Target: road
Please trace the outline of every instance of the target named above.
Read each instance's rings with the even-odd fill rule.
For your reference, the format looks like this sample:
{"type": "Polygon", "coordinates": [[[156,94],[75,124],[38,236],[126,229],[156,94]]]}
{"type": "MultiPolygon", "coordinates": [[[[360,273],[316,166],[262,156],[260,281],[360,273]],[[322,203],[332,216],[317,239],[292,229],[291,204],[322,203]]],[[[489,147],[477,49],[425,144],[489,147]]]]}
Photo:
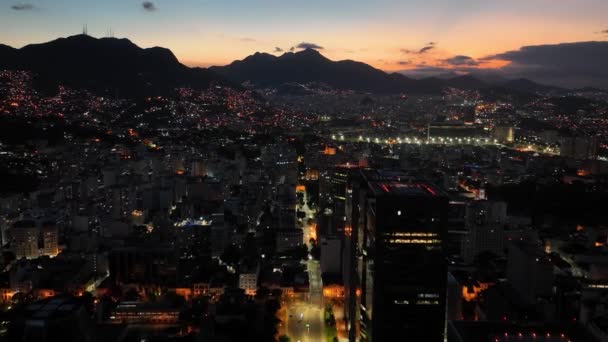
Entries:
{"type": "MultiPolygon", "coordinates": [[[[324,331],[322,285],[321,273],[319,262],[314,260],[307,260],[306,265],[309,275],[309,282],[310,284],[309,293],[297,296],[285,304],[285,310],[281,319],[286,323],[282,327],[281,332],[289,336],[292,342],[317,342],[325,340],[324,331]]],[[[302,211],[306,213],[306,218],[302,220],[301,227],[304,231],[303,243],[310,248],[309,241],[311,237],[316,238],[316,224],[308,224],[309,218],[314,220],[316,212],[308,206],[306,193],[304,193],[304,206],[298,206],[298,210],[302,211]]]]}
{"type": "Polygon", "coordinates": [[[311,248],[310,239],[312,238],[316,240],[317,239],[316,224],[316,211],[308,206],[308,199],[305,191],[303,199],[304,205],[298,205],[297,210],[305,213],[305,217],[300,223],[300,225],[303,230],[303,243],[308,246],[309,250],[311,248]],[[313,224],[308,224],[309,220],[313,220],[313,224]]]}
{"type": "Polygon", "coordinates": [[[288,305],[286,323],[284,328],[285,333],[289,336],[292,342],[316,342],[324,340],[323,331],[324,322],[323,321],[322,311],[317,305],[311,304],[306,300],[296,299],[288,305]]]}
{"type": "Polygon", "coordinates": [[[307,265],[309,276],[309,293],[310,303],[317,306],[319,309],[323,308],[322,285],[321,273],[320,266],[319,262],[315,260],[308,260],[307,265]]]}

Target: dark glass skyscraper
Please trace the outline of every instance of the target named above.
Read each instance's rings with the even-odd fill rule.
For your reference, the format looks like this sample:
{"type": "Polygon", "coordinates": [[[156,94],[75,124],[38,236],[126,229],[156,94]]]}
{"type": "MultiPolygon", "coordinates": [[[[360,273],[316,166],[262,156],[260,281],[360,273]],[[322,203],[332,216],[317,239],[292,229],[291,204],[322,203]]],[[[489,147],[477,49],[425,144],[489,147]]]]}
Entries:
{"type": "MultiPolygon", "coordinates": [[[[353,308],[353,301],[358,300],[360,336],[362,341],[388,341],[398,337],[400,341],[443,341],[445,322],[445,301],[447,274],[445,259],[443,253],[443,241],[447,217],[448,199],[438,188],[426,182],[419,181],[400,171],[369,171],[363,171],[351,194],[352,201],[347,209],[352,227],[351,245],[353,249],[350,258],[351,270],[356,267],[354,274],[347,276],[347,296],[350,303],[347,307],[353,308]],[[360,287],[360,296],[357,300],[357,291],[354,284],[360,287]]],[[[357,315],[352,311],[346,315],[352,329],[357,315]]]]}

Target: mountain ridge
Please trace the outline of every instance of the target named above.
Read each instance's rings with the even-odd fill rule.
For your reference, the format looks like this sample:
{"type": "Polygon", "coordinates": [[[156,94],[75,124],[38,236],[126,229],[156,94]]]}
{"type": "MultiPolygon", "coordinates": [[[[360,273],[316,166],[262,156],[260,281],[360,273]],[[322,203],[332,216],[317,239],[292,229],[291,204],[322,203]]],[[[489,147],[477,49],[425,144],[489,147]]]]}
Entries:
{"type": "Polygon", "coordinates": [[[295,52],[287,52],[279,56],[258,52],[224,66],[216,66],[208,68],[191,68],[181,63],[171,50],[161,47],[142,48],[125,38],[96,38],[83,34],[56,39],[45,43],[30,44],[18,49],[0,43],[0,68],[29,70],[35,73],[42,83],[56,88],[58,84],[87,89],[98,93],[125,96],[146,96],[169,93],[176,87],[206,88],[215,83],[232,86],[249,81],[259,87],[279,87],[284,84],[302,83],[323,83],[335,89],[344,89],[374,93],[409,93],[440,94],[449,87],[467,90],[478,90],[496,87],[507,91],[512,90],[529,93],[554,91],[560,88],[541,85],[526,79],[497,81],[493,82],[471,75],[457,75],[448,78],[434,77],[415,79],[399,73],[389,73],[364,63],[348,59],[339,61],[330,60],[315,49],[306,49],[295,52]]]}
{"type": "Polygon", "coordinates": [[[33,71],[43,84],[55,87],[59,84],[90,90],[97,93],[125,96],[147,96],[169,94],[174,88],[185,86],[196,88],[205,88],[214,82],[229,84],[216,74],[206,69],[190,68],[180,63],[175,55],[168,49],[160,47],[142,48],[125,38],[95,38],[85,34],[56,39],[45,43],[27,45],[21,48],[12,50],[0,47],[0,68],[9,68],[33,71]]]}
{"type": "Polygon", "coordinates": [[[324,83],[334,88],[341,89],[346,89],[376,93],[421,93],[438,94],[449,87],[467,90],[483,89],[497,87],[502,89],[533,93],[560,90],[560,88],[542,85],[526,79],[489,82],[470,74],[443,78],[433,77],[414,79],[400,73],[388,73],[367,64],[352,60],[333,61],[322,55],[319,51],[312,49],[306,49],[298,52],[288,52],[279,56],[258,52],[224,66],[215,66],[208,68],[236,83],[250,82],[261,87],[278,87],[284,84],[316,82],[324,83]]]}

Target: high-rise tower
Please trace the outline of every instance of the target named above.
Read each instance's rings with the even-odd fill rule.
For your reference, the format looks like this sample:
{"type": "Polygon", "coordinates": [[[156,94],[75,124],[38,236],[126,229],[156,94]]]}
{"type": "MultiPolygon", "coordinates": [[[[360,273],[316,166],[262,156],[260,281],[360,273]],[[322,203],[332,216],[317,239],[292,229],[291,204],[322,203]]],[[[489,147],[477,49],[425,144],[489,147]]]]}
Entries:
{"type": "Polygon", "coordinates": [[[367,171],[362,172],[359,182],[353,185],[359,191],[353,191],[352,201],[349,205],[352,221],[346,231],[352,233],[351,239],[355,245],[353,258],[356,275],[347,280],[350,292],[349,301],[357,300],[356,294],[360,293],[359,315],[350,315],[348,327],[353,328],[354,317],[359,316],[360,341],[388,341],[399,335],[399,341],[443,341],[445,325],[445,306],[447,267],[443,253],[443,243],[447,218],[448,198],[438,188],[424,181],[418,181],[400,171],[367,171]],[[351,286],[358,282],[361,286],[353,292],[351,286]]]}

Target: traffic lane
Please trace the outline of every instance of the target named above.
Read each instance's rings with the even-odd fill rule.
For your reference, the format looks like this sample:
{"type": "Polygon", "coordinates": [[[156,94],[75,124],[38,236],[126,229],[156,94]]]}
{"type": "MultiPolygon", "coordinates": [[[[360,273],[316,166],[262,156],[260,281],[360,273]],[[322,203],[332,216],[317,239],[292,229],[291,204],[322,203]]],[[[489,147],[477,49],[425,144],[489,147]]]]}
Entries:
{"type": "Polygon", "coordinates": [[[322,341],[323,329],[322,312],[316,307],[306,303],[295,304],[289,311],[288,326],[289,337],[294,341],[307,342],[322,341]]]}

